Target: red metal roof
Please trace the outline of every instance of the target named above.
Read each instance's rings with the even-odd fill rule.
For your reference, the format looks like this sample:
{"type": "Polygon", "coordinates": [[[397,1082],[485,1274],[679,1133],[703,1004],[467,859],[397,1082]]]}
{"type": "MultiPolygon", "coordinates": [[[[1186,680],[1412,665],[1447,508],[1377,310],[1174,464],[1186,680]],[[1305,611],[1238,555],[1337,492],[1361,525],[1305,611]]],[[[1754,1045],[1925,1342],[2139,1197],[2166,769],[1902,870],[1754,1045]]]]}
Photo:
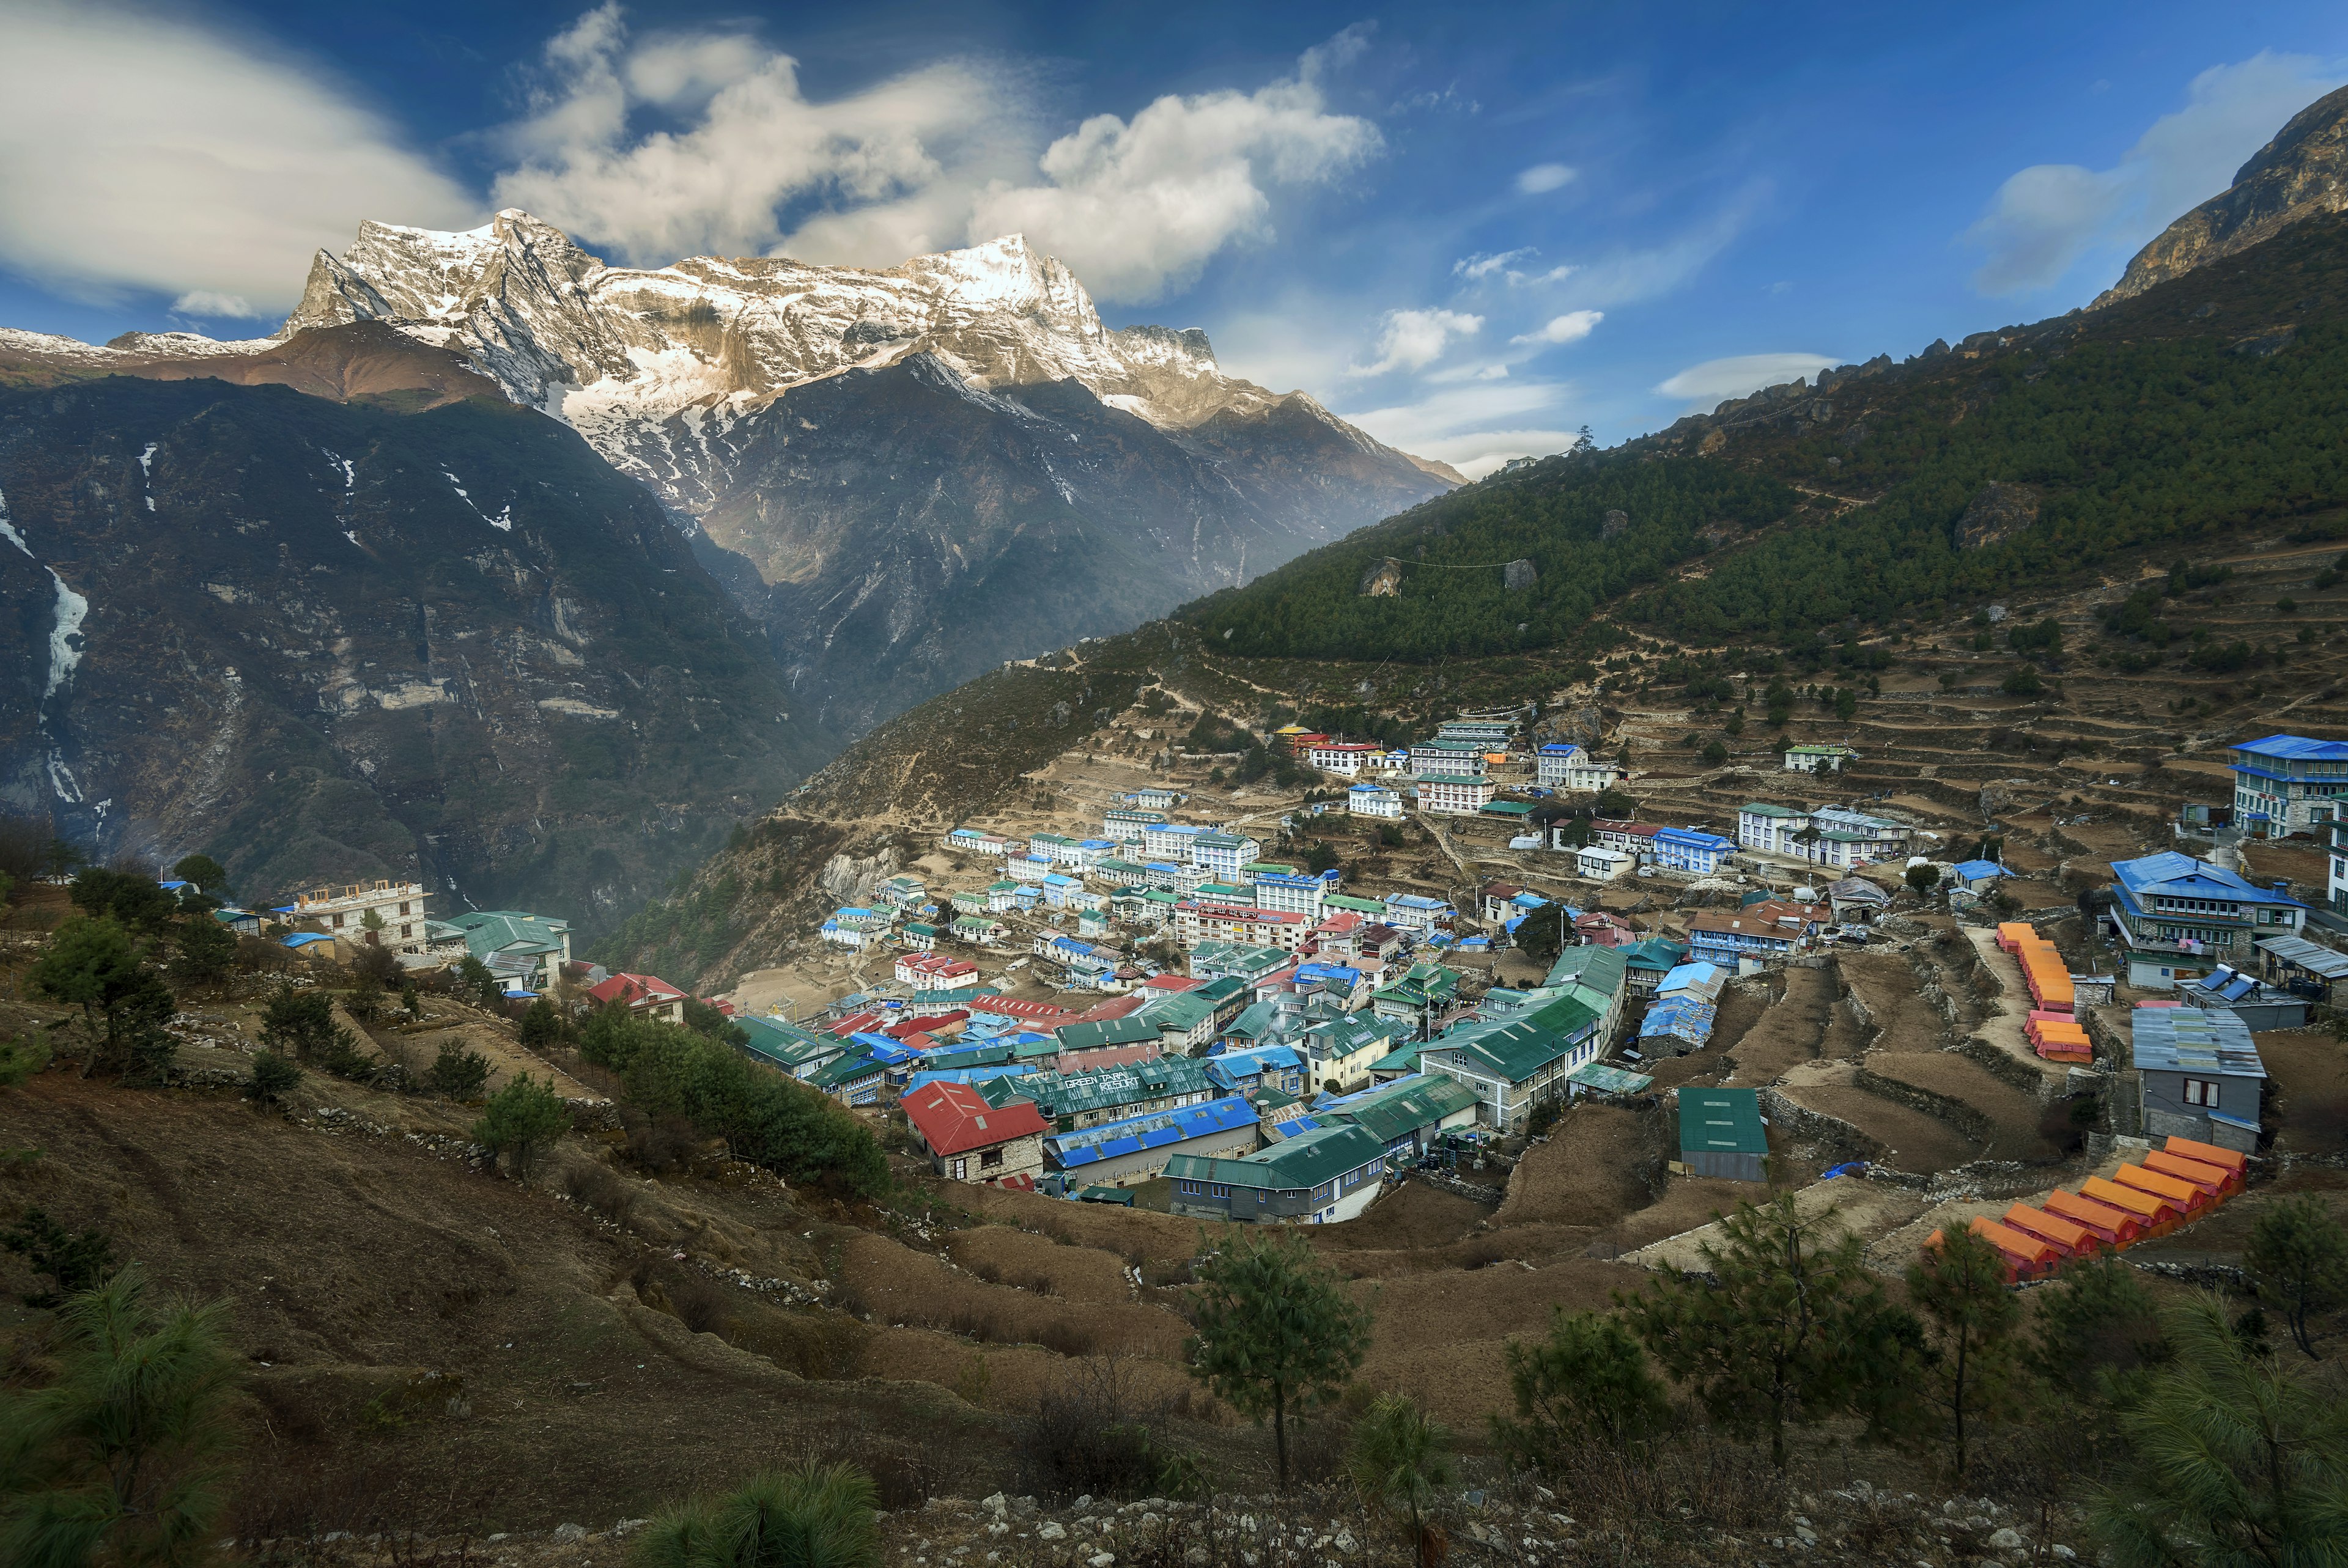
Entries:
{"type": "Polygon", "coordinates": [[[1045,1002],[999,996],[986,996],[973,999],[967,1004],[971,1011],[1014,1018],[1044,1025],[1046,1029],[1076,1020],[1076,1015],[1064,1009],[1045,1002]]]}
{"type": "Polygon", "coordinates": [[[1106,1000],[1065,1021],[1079,1023],[1103,1022],[1125,1017],[1141,1008],[1151,999],[1138,993],[1106,1000]]]}
{"type": "Polygon", "coordinates": [[[685,999],[685,993],[654,976],[619,972],[589,989],[588,995],[599,1003],[623,1002],[631,1007],[654,1007],[685,999]]]}
{"type": "Polygon", "coordinates": [[[1191,978],[1172,974],[1160,974],[1150,978],[1145,983],[1145,988],[1163,993],[1177,993],[1194,989],[1203,982],[1191,978]]]}
{"type": "Polygon", "coordinates": [[[958,1154],[1046,1132],[1046,1124],[1032,1101],[1016,1101],[1000,1109],[991,1106],[975,1090],[965,1084],[932,1081],[900,1102],[910,1122],[934,1153],[944,1155],[958,1154]]]}

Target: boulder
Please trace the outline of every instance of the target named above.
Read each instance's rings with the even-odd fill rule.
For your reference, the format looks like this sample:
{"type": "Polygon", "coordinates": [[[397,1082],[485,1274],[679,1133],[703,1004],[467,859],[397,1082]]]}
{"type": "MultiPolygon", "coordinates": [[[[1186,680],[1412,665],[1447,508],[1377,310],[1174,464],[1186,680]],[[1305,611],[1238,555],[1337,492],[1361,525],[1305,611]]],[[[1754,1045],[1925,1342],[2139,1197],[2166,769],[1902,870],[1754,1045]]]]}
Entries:
{"type": "Polygon", "coordinates": [[[1364,573],[1357,587],[1357,595],[1365,597],[1398,597],[1402,579],[1401,562],[1389,557],[1373,563],[1364,573]]]}

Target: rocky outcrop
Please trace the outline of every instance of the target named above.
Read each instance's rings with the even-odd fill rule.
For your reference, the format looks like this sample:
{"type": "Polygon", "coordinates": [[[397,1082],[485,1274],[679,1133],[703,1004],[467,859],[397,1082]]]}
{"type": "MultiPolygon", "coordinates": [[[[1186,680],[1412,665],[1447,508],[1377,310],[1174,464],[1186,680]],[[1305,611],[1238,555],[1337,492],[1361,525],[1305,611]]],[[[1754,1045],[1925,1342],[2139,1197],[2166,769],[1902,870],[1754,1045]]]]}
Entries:
{"type": "Polygon", "coordinates": [[[1955,540],[1961,548],[1982,548],[2001,542],[2035,522],[2041,507],[2041,495],[2033,486],[1988,480],[1980,487],[1955,526],[1955,540]]]}
{"type": "Polygon", "coordinates": [[[1402,569],[1399,561],[1391,558],[1383,558],[1372,563],[1364,572],[1357,586],[1357,595],[1363,597],[1394,597],[1399,595],[1402,579],[1402,569]]]}
{"type": "Polygon", "coordinates": [[[2292,118],[2271,141],[2239,169],[2229,190],[2177,219],[2132,259],[2118,282],[2094,302],[2096,309],[2128,298],[2217,259],[2237,253],[2312,215],[2348,210],[2348,87],[2324,96],[2292,118]]]}

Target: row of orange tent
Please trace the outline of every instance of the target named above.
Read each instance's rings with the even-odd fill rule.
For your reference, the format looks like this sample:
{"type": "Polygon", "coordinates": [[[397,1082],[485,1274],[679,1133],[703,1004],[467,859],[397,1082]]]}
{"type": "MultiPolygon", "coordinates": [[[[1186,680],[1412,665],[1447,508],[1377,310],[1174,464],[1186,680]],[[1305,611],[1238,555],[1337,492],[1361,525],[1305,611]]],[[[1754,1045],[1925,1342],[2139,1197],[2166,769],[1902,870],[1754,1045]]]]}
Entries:
{"type": "Polygon", "coordinates": [[[2034,1009],[2026,1014],[2025,1035],[2039,1056],[2044,1059],[2076,1063],[2090,1063],[2093,1060],[2092,1046],[2085,1028],[2069,1013],[2034,1009]]]}
{"type": "Polygon", "coordinates": [[[2075,992],[2068,967],[2051,942],[2044,940],[2027,922],[2004,922],[1996,927],[1996,944],[2018,960],[2035,1010],[2068,1016],[2074,1011],[2075,992]]]}
{"type": "MultiPolygon", "coordinates": [[[[2240,1153],[2172,1135],[2162,1149],[2148,1153],[2140,1163],[2122,1164],[2111,1179],[2088,1177],[2076,1194],[2057,1189],[2038,1207],[2016,1203],[1998,1220],[1976,1216],[1967,1228],[1996,1246],[2006,1264],[2009,1279],[2042,1277],[2066,1261],[2124,1249],[2140,1241],[2165,1235],[2188,1220],[2197,1218],[2242,1188],[2248,1163],[2240,1153]]],[[[1937,1247],[1943,1237],[1937,1229],[1925,1242],[1928,1250],[1937,1247]]]]}

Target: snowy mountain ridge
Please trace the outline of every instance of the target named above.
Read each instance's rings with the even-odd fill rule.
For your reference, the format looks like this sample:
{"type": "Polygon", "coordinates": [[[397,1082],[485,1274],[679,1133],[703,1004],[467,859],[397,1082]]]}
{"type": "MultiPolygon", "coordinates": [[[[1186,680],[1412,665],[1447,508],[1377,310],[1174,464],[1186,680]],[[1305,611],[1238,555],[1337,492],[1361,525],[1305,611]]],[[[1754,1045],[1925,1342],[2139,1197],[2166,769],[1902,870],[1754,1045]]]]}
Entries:
{"type": "Polygon", "coordinates": [[[1220,371],[1203,332],[1148,326],[1110,330],[1070,270],[1014,235],[880,270],[819,265],[782,258],[690,258],[661,269],[611,267],[529,213],[508,209],[477,230],[453,233],[368,221],[340,258],[322,250],[282,334],[361,320],[382,320],[423,341],[460,352],[520,402],[572,424],[614,465],[648,481],[683,509],[698,512],[709,498],[710,437],[795,387],[850,370],[882,368],[918,353],[932,356],[977,391],[1073,379],[1111,405],[1171,432],[1190,428],[1219,413],[1257,414],[1284,400],[1220,371]]]}

